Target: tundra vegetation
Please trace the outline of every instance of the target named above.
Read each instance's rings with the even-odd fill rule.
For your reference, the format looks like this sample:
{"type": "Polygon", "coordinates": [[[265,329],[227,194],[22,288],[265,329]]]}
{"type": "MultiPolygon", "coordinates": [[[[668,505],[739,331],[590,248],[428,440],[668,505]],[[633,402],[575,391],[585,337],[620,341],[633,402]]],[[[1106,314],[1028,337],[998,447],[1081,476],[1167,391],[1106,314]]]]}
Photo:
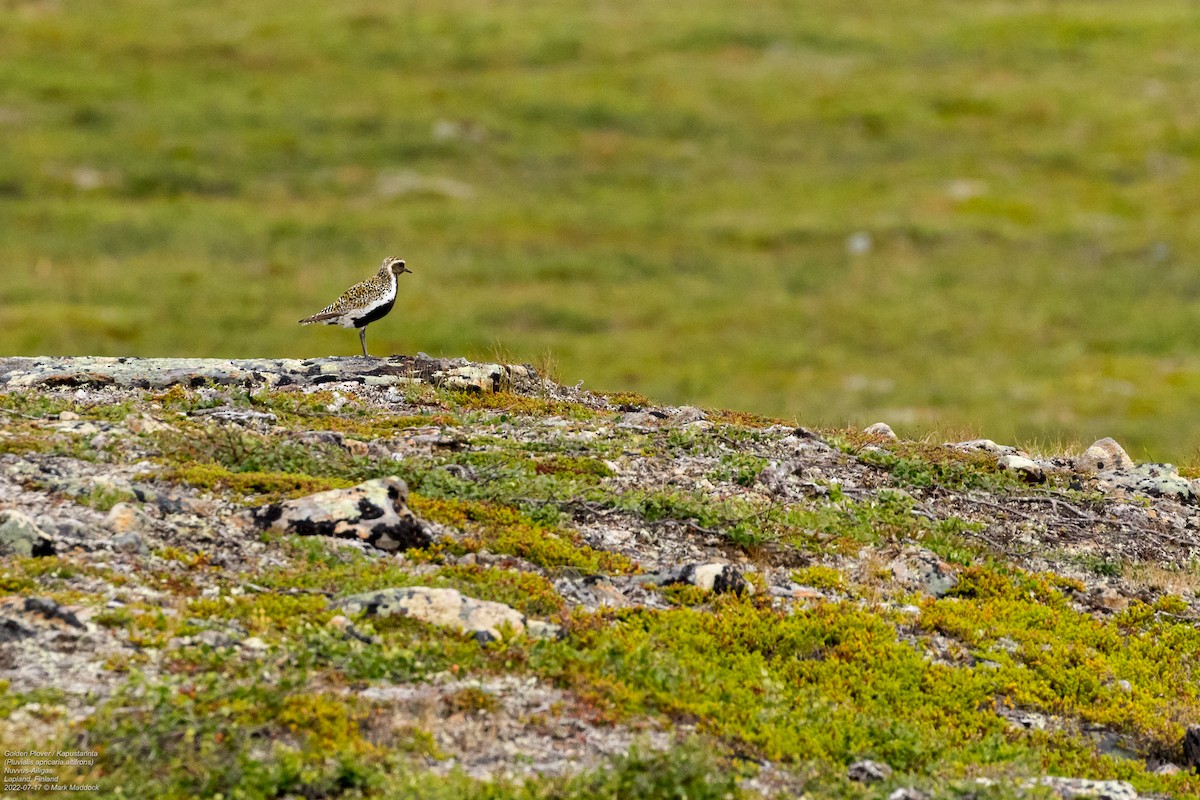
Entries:
{"type": "Polygon", "coordinates": [[[13,391],[0,395],[0,451],[17,505],[52,501],[50,514],[105,520],[133,507],[145,514],[144,553],[101,545],[2,559],[0,585],[9,596],[42,598],[76,614],[108,641],[95,690],[78,696],[65,684],[0,688],[3,747],[20,750],[33,734],[67,749],[99,749],[100,765],[80,778],[127,797],[596,798],[755,798],[785,792],[816,798],[883,798],[907,786],[941,799],[1051,796],[1021,782],[1044,775],[1127,781],[1143,795],[1194,796],[1200,788],[1194,771],[1155,772],[1162,762],[1182,763],[1184,729],[1200,719],[1196,564],[1115,556],[1121,545],[1096,539],[1091,549],[1057,538],[1056,525],[1089,515],[1143,514],[1140,533],[1106,529],[1109,536],[1163,536],[1160,500],[1106,496],[1080,474],[1056,474],[1037,487],[997,468],[996,456],[926,441],[888,440],[851,429],[805,431],[751,414],[712,410],[686,418],[635,395],[594,396],[558,388],[543,395],[471,394],[415,385],[381,403],[378,391],[177,387],[162,391],[13,391]],[[408,482],[408,506],[439,533],[434,545],[397,554],[252,528],[243,511],[389,475],[408,482]],[[635,731],[633,747],[561,774],[527,775],[518,754],[486,781],[453,766],[455,727],[502,719],[546,737],[572,719],[592,731],[635,731]],[[642,532],[650,546],[698,541],[741,569],[753,591],[715,594],[693,586],[643,587],[642,600],[613,608],[568,602],[560,589],[585,575],[636,582],[648,573],[643,553],[596,537],[597,526],[642,532]],[[486,641],[404,617],[343,616],[331,599],[360,592],[415,585],[451,588],[563,626],[561,639],[509,635],[486,641]],[[769,475],[798,437],[822,448],[798,494],[772,490],[769,475]],[[899,576],[896,558],[919,550],[954,580],[935,592],[899,576]],[[386,691],[433,685],[455,687],[419,715],[401,716],[386,691]],[[862,758],[885,762],[894,774],[874,785],[847,779],[847,765],[862,758]],[[514,717],[515,685],[544,687],[560,699],[514,717]],[[63,476],[86,469],[117,471],[129,480],[67,483],[63,476]],[[202,532],[182,508],[201,509],[202,532]],[[1097,606],[1099,586],[1118,598],[1097,606]]]}

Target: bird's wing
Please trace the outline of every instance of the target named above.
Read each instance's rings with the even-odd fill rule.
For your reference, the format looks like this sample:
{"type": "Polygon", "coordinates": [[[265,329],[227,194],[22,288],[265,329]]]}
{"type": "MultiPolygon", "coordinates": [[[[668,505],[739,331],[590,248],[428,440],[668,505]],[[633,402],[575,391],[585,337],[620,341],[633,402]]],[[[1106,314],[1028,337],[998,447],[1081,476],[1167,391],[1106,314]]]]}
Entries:
{"type": "Polygon", "coordinates": [[[335,301],[314,315],[300,320],[300,324],[307,324],[326,321],[340,317],[345,311],[356,307],[361,304],[362,298],[370,292],[372,280],[367,280],[354,285],[341,294],[335,301]]]}

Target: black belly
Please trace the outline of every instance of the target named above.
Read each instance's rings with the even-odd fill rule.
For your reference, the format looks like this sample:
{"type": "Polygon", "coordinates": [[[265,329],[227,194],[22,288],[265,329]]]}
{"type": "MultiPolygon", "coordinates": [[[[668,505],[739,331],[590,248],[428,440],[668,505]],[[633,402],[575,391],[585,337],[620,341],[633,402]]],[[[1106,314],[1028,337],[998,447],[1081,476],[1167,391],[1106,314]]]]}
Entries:
{"type": "Polygon", "coordinates": [[[394,300],[368,312],[365,316],[352,318],[353,325],[357,328],[361,328],[383,317],[389,313],[393,306],[394,300]]]}

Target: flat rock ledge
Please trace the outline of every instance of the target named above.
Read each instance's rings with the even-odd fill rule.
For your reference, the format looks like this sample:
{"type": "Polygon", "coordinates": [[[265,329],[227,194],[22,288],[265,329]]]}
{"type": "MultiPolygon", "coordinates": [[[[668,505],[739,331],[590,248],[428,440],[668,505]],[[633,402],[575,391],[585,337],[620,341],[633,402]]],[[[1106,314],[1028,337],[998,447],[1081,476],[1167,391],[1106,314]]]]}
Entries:
{"type": "Polygon", "coordinates": [[[416,356],[395,355],[387,357],[335,357],[304,359],[231,359],[100,357],[0,357],[0,388],[17,389],[40,387],[113,387],[139,389],[161,389],[176,385],[198,387],[213,384],[252,387],[311,386],[344,382],[382,386],[421,383],[474,392],[526,391],[540,386],[541,378],[530,365],[472,363],[464,359],[434,358],[421,353],[416,356]]]}

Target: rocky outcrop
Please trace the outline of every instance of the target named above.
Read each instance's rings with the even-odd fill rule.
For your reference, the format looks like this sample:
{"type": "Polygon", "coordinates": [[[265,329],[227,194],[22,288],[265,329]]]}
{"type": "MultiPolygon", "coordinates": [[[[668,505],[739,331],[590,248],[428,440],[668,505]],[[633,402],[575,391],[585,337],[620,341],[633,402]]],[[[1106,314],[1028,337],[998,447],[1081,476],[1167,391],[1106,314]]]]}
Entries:
{"type": "Polygon", "coordinates": [[[247,387],[309,386],[338,383],[389,386],[422,383],[469,391],[529,390],[541,382],[532,366],[472,363],[466,360],[397,355],[388,357],[337,357],[306,359],[238,359],[74,357],[0,357],[0,389],[71,387],[83,386],[146,389],[160,389],[175,385],[194,387],[213,385],[235,385],[247,387]]]}

